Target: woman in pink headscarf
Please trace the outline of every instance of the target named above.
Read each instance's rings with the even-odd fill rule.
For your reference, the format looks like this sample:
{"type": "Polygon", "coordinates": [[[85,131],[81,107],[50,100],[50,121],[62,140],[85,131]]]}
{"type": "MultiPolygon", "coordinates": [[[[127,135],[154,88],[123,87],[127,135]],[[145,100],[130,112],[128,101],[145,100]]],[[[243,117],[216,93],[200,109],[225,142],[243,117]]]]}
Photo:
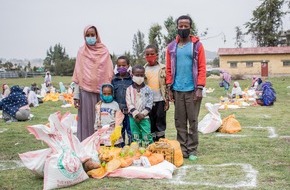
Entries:
{"type": "Polygon", "coordinates": [[[113,76],[113,64],[108,50],[104,44],[102,43],[96,27],[89,25],[84,30],[84,38],[85,42],[83,46],[79,50],[77,55],[76,62],[72,79],[75,84],[74,93],[74,104],[78,111],[77,137],[82,141],[94,133],[95,113],[95,107],[96,103],[100,100],[100,88],[103,83],[110,83],[113,76]]]}
{"type": "Polygon", "coordinates": [[[222,81],[220,83],[220,87],[224,87],[224,88],[226,92],[227,93],[229,89],[231,80],[231,76],[228,72],[224,71],[220,71],[220,75],[222,79],[222,81]]]}

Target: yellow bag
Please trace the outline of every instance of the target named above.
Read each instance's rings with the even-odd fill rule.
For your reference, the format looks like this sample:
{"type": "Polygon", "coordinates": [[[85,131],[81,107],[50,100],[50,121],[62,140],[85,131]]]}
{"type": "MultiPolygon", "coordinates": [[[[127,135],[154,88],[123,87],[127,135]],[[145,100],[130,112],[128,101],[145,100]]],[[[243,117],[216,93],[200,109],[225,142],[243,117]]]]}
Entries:
{"type": "Polygon", "coordinates": [[[152,144],[148,146],[147,150],[148,150],[153,153],[159,153],[163,154],[165,159],[173,164],[178,167],[182,165],[183,163],[183,157],[179,142],[175,140],[169,140],[164,138],[160,138],[159,141],[152,144]]]}
{"type": "Polygon", "coordinates": [[[183,158],[182,149],[181,151],[180,143],[176,140],[171,140],[165,139],[163,140],[167,140],[169,144],[173,147],[174,151],[174,160],[173,164],[178,167],[182,165],[183,163],[183,158]]]}
{"type": "Polygon", "coordinates": [[[224,133],[230,133],[230,134],[239,132],[240,130],[241,132],[241,126],[238,120],[235,119],[235,115],[233,114],[231,115],[230,115],[222,120],[222,124],[220,128],[218,130],[219,132],[224,133]]]}
{"type": "Polygon", "coordinates": [[[88,171],[87,174],[93,178],[101,179],[105,177],[107,174],[108,176],[108,173],[105,168],[105,167],[102,166],[102,167],[88,171]]]}

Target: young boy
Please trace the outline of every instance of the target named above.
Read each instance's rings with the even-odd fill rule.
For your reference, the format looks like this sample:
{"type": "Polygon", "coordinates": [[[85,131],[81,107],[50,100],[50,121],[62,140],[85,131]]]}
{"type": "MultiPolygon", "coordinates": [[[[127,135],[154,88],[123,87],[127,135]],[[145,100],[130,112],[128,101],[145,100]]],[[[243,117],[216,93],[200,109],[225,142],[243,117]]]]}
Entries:
{"type": "Polygon", "coordinates": [[[126,140],[126,132],[127,134],[128,140],[128,144],[131,144],[132,140],[132,134],[130,128],[130,124],[129,120],[128,109],[126,103],[126,99],[125,95],[126,93],[126,89],[133,83],[132,78],[128,70],[130,63],[128,57],[124,56],[119,56],[121,57],[118,57],[116,65],[117,65],[117,72],[114,77],[112,81],[112,85],[114,86],[114,100],[118,103],[121,110],[124,115],[123,125],[122,130],[122,137],[124,142],[122,143],[122,147],[125,146],[126,140]]]}
{"type": "Polygon", "coordinates": [[[154,141],[158,141],[161,138],[165,138],[166,122],[166,112],[169,107],[169,103],[166,97],[166,86],[165,75],[166,77],[165,65],[158,62],[158,48],[154,45],[148,45],[145,49],[145,58],[147,62],[144,67],[145,69],[145,75],[147,80],[147,84],[151,89],[153,93],[153,106],[151,111],[149,114],[151,125],[151,131],[154,141]]]}
{"type": "Polygon", "coordinates": [[[105,146],[117,146],[119,147],[123,141],[122,137],[121,137],[116,141],[114,145],[112,145],[110,139],[110,137],[116,126],[121,126],[124,116],[119,107],[118,103],[113,100],[113,86],[110,84],[102,84],[100,95],[101,101],[97,103],[95,107],[96,109],[96,117],[94,126],[95,130],[97,130],[105,125],[110,125],[110,129],[101,137],[102,143],[105,146]]]}
{"type": "Polygon", "coordinates": [[[135,65],[132,69],[133,78],[132,76],[133,84],[128,87],[126,91],[126,101],[129,112],[129,116],[131,131],[133,135],[133,141],[138,143],[146,147],[149,144],[153,142],[151,132],[150,121],[148,115],[152,108],[153,102],[153,94],[149,87],[144,83],[145,70],[143,66],[139,65],[135,65]]]}

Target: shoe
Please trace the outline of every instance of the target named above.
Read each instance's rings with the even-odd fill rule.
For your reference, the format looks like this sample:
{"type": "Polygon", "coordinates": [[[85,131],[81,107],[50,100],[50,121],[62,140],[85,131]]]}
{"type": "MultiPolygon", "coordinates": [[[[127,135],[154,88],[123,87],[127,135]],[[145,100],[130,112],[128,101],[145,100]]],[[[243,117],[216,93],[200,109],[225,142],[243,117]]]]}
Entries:
{"type": "Polygon", "coordinates": [[[197,160],[197,156],[193,155],[190,155],[188,159],[191,161],[193,161],[197,160]]]}
{"type": "Polygon", "coordinates": [[[184,153],[183,154],[183,158],[188,158],[188,154],[184,153]]]}

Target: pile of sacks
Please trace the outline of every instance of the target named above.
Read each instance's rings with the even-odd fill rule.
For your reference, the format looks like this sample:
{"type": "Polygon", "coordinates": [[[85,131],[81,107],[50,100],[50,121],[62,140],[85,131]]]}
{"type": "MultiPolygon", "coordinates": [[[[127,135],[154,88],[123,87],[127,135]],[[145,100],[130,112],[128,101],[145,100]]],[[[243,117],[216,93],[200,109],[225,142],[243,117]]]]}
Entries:
{"type": "Polygon", "coordinates": [[[73,185],[81,182],[89,178],[85,171],[84,171],[82,163],[91,158],[84,150],[83,147],[75,135],[73,135],[71,128],[71,121],[73,121],[70,116],[70,113],[68,113],[63,116],[59,112],[50,115],[49,120],[49,125],[40,125],[28,126],[27,128],[30,133],[34,135],[36,139],[44,141],[50,148],[27,152],[19,155],[24,165],[38,175],[44,177],[44,185],[43,189],[51,189],[65,187],[73,185]]]}
{"type": "Polygon", "coordinates": [[[209,113],[205,115],[203,119],[198,123],[198,131],[204,134],[212,133],[217,131],[223,133],[230,133],[228,134],[236,133],[240,131],[241,131],[241,127],[240,122],[236,119],[234,114],[232,114],[222,119],[220,114],[218,111],[219,107],[220,106],[216,104],[206,103],[205,106],[209,113]]]}
{"type": "Polygon", "coordinates": [[[91,177],[100,179],[106,176],[110,177],[114,177],[150,179],[150,178],[159,179],[165,178],[170,179],[175,169],[183,164],[183,158],[179,143],[177,141],[163,140],[162,144],[166,145],[166,147],[155,146],[155,143],[146,148],[139,147],[138,143],[132,143],[129,148],[127,145],[123,149],[114,147],[101,147],[102,137],[109,129],[109,125],[104,126],[82,142],[73,134],[72,126],[75,121],[75,115],[68,113],[61,115],[59,112],[49,115],[49,124],[28,126],[27,128],[30,133],[34,135],[36,139],[43,141],[47,144],[49,148],[19,154],[19,156],[25,166],[36,174],[43,177],[44,185],[43,189],[53,189],[71,186],[81,182],[91,177]],[[98,164],[97,169],[87,171],[86,164],[88,160],[98,164]],[[174,148],[174,153],[171,160],[167,161],[167,157],[163,154],[164,150],[168,150],[174,148]]]}

